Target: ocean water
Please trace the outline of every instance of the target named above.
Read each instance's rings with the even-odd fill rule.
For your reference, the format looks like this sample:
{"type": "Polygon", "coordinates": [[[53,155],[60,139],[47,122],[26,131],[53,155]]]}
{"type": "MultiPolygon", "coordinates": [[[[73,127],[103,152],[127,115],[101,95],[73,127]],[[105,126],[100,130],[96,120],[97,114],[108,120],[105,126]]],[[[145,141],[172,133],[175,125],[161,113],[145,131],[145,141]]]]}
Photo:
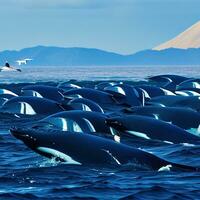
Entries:
{"type": "MultiPolygon", "coordinates": [[[[18,119],[14,120],[6,115],[0,113],[0,199],[65,199],[139,199],[150,199],[154,200],[159,199],[186,199],[200,199],[200,172],[169,172],[143,171],[137,170],[130,166],[104,168],[97,166],[86,167],[86,166],[69,165],[58,162],[40,156],[29,149],[21,142],[15,139],[9,132],[9,127],[17,124],[24,123],[24,121],[32,121],[38,119],[18,119]]],[[[47,84],[56,85],[60,82],[75,79],[83,84],[95,84],[96,81],[103,80],[118,80],[133,81],[144,80],[144,78],[151,75],[166,74],[175,74],[194,77],[200,77],[200,66],[141,66],[115,67],[111,66],[95,67],[28,67],[24,66],[21,73],[14,72],[10,73],[6,72],[0,72],[1,88],[5,87],[11,90],[18,91],[24,85],[31,82],[48,82],[47,84]]],[[[175,145],[156,143],[147,143],[139,144],[136,142],[134,146],[144,149],[170,161],[196,166],[200,166],[200,145],[191,146],[179,144],[175,145]]]]}
{"type": "Polygon", "coordinates": [[[176,74],[185,76],[190,77],[199,77],[200,66],[89,66],[91,67],[83,66],[59,66],[61,67],[50,66],[30,67],[25,65],[21,67],[23,73],[17,72],[0,72],[0,77],[1,83],[17,83],[22,82],[55,81],[55,82],[62,81],[66,81],[71,79],[80,80],[91,80],[95,81],[104,80],[131,80],[135,81],[138,80],[142,80],[147,77],[156,75],[161,74],[176,74]]]}

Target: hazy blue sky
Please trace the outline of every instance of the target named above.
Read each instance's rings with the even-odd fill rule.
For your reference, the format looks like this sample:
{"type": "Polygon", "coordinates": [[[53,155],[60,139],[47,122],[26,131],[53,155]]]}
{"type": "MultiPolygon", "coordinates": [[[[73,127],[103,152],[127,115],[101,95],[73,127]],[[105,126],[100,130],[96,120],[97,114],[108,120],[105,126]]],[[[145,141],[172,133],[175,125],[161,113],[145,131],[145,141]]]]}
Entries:
{"type": "Polygon", "coordinates": [[[0,50],[11,49],[19,49],[32,46],[41,45],[46,45],[68,47],[89,47],[102,49],[127,54],[135,52],[140,50],[152,48],[165,41],[172,38],[185,29],[200,20],[200,0],[0,0],[0,23],[1,27],[0,42],[0,50]]]}

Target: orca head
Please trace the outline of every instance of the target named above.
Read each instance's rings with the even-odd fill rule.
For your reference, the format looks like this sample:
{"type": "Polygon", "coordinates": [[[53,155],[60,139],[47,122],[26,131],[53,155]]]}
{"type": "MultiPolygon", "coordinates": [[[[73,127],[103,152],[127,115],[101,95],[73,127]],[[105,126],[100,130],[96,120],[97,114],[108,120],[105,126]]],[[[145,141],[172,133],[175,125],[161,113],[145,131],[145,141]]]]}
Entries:
{"type": "Polygon", "coordinates": [[[19,127],[11,127],[10,130],[11,134],[16,138],[22,141],[30,148],[34,150],[37,146],[37,134],[33,131],[35,130],[28,129],[24,130],[26,129],[19,127]]]}
{"type": "MultiPolygon", "coordinates": [[[[32,129],[25,129],[17,127],[12,127],[10,130],[11,134],[16,138],[20,140],[31,149],[37,153],[48,158],[55,158],[56,161],[60,161],[65,162],[71,164],[76,164],[80,165],[81,163],[78,162],[68,155],[69,151],[66,151],[66,148],[70,142],[66,141],[66,137],[63,136],[68,133],[64,133],[61,131],[50,130],[47,132],[43,130],[38,130],[36,131],[32,129]],[[68,142],[67,144],[64,142],[68,142]],[[64,143],[65,145],[62,144],[64,143]]],[[[73,134],[75,133],[70,133],[73,134]]]]}
{"type": "Polygon", "coordinates": [[[113,135],[116,135],[120,137],[124,136],[129,138],[130,136],[131,138],[136,136],[137,137],[145,139],[150,139],[150,137],[143,131],[137,129],[139,128],[133,128],[133,125],[136,125],[138,123],[133,121],[133,124],[131,120],[127,121],[125,120],[121,117],[117,117],[113,118],[110,118],[106,120],[107,125],[111,126],[110,127],[110,130],[113,135]]]}
{"type": "Polygon", "coordinates": [[[28,147],[37,153],[38,153],[43,156],[50,158],[51,158],[55,157],[50,153],[43,151],[39,150],[41,149],[41,147],[45,149],[50,149],[56,151],[57,151],[57,147],[60,145],[56,145],[56,136],[58,132],[59,131],[50,131],[50,130],[47,132],[41,129],[36,130],[29,128],[16,127],[12,127],[10,130],[11,134],[16,138],[19,140],[20,140],[28,147]],[[47,136],[48,133],[48,138],[47,136]]]}
{"type": "Polygon", "coordinates": [[[108,118],[107,120],[106,118],[106,123],[110,128],[112,135],[116,135],[120,136],[121,134],[119,133],[124,132],[127,130],[126,128],[120,120],[113,118],[108,118]]]}

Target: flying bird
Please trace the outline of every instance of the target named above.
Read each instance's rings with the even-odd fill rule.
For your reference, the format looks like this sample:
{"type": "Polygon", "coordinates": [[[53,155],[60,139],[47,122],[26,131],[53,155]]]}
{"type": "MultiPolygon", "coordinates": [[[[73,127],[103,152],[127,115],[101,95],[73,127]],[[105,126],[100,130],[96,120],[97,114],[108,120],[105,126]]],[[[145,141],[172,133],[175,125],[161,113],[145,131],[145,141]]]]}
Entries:
{"type": "Polygon", "coordinates": [[[17,65],[20,65],[25,64],[26,66],[27,62],[34,60],[33,59],[27,58],[25,59],[15,61],[19,64],[17,65]]]}

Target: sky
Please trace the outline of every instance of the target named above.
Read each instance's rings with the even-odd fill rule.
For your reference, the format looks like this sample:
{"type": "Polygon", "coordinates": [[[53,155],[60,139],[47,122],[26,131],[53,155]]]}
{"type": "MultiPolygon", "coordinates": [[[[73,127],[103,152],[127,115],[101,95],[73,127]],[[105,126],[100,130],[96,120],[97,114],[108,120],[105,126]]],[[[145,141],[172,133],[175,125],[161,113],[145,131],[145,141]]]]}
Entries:
{"type": "Polygon", "coordinates": [[[150,49],[172,38],[192,25],[200,20],[200,11],[199,13],[200,4],[200,0],[0,0],[0,23],[1,27],[0,42],[0,51],[7,50],[18,50],[23,48],[41,45],[49,46],[72,47],[79,47],[96,48],[123,54],[131,54],[141,50],[150,49]]]}

